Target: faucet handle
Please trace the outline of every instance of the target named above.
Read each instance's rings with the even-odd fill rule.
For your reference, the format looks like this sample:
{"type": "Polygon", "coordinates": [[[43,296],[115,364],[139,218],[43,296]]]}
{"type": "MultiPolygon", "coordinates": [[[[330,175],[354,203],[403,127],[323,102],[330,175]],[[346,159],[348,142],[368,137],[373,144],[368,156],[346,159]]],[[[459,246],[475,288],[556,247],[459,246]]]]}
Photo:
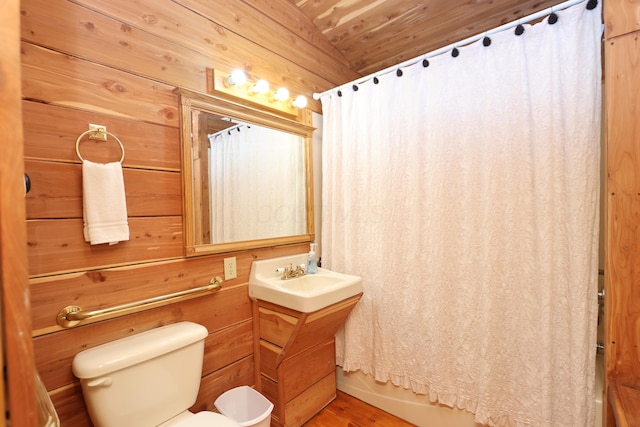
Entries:
{"type": "Polygon", "coordinates": [[[276,268],[277,273],[281,274],[281,279],[285,280],[287,279],[304,276],[306,273],[305,264],[298,264],[294,267],[292,263],[287,267],[276,268]]]}

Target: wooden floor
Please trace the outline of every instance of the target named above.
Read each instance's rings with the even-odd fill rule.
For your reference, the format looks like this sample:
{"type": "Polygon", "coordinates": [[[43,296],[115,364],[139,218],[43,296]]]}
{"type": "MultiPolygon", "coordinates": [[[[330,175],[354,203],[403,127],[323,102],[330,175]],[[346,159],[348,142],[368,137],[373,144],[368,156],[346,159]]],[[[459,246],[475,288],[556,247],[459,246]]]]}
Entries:
{"type": "Polygon", "coordinates": [[[368,426],[387,427],[415,427],[414,425],[370,405],[341,391],[337,391],[337,398],[326,407],[318,414],[304,425],[304,427],[364,427],[368,426]]]}

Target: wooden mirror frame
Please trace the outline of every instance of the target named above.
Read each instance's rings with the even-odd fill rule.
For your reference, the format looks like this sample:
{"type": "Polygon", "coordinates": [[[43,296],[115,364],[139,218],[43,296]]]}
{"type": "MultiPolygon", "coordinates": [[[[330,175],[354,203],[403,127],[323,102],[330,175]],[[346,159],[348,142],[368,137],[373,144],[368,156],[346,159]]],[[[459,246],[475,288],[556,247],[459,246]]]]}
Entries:
{"type": "Polygon", "coordinates": [[[179,96],[180,107],[182,180],[183,202],[183,225],[186,256],[194,256],[230,252],[265,247],[314,241],[313,177],[312,172],[312,155],[311,138],[314,128],[300,122],[263,108],[212,94],[205,94],[177,87],[173,92],[179,96]],[[191,114],[192,110],[228,117],[298,135],[304,138],[305,184],[307,234],[235,242],[199,244],[195,237],[200,227],[203,210],[196,194],[197,189],[195,184],[199,168],[194,167],[191,114]]]}

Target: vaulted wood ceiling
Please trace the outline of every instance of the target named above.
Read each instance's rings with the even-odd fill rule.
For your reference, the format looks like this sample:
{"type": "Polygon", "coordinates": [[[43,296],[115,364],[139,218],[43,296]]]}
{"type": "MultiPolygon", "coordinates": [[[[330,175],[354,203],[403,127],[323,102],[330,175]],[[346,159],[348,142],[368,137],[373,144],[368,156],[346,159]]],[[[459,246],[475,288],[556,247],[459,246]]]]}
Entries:
{"type": "Polygon", "coordinates": [[[374,0],[291,0],[315,25],[351,64],[353,69],[362,75],[367,75],[410,59],[494,28],[547,8],[562,3],[557,0],[374,0]]]}

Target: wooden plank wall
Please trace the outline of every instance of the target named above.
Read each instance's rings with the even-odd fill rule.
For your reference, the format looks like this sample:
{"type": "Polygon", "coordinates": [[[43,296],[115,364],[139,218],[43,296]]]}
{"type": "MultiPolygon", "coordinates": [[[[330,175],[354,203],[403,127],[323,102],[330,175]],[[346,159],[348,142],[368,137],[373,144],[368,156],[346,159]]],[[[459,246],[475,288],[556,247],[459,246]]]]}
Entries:
{"type": "Polygon", "coordinates": [[[3,368],[4,375],[0,376],[0,427],[7,425],[33,427],[37,425],[38,413],[34,396],[36,389],[35,379],[33,375],[34,358],[33,347],[28,339],[31,328],[30,318],[24,314],[30,310],[29,298],[24,195],[23,141],[20,95],[19,0],[3,0],[0,4],[0,78],[0,264],[0,363],[3,368]]]}
{"type": "Polygon", "coordinates": [[[606,261],[605,274],[605,354],[606,426],[634,426],[640,422],[640,248],[640,222],[640,123],[638,109],[640,101],[640,2],[629,0],[608,0],[604,3],[605,35],[605,59],[607,80],[606,89],[607,165],[606,261]]]}
{"type": "MultiPolygon", "coordinates": [[[[22,0],[21,5],[21,47],[25,169],[32,179],[32,190],[26,199],[28,254],[35,361],[64,426],[90,426],[78,382],[71,372],[72,357],[83,349],[171,322],[190,319],[209,328],[202,384],[195,409],[212,409],[215,398],[224,390],[242,384],[254,384],[252,313],[247,293],[247,281],[252,260],[307,251],[306,244],[236,252],[239,278],[226,282],[218,293],[64,331],[54,322],[58,311],[71,303],[92,310],[208,284],[212,276],[223,276],[223,255],[184,258],[183,253],[178,102],[172,91],[178,86],[205,92],[207,66],[227,71],[240,67],[275,84],[286,84],[293,93],[320,92],[358,77],[346,62],[288,0],[248,1],[225,2],[221,0],[22,0]],[[125,144],[124,174],[131,240],[117,244],[91,246],[83,241],[81,167],[75,149],[76,139],[92,123],[104,125],[125,144]]],[[[97,143],[84,138],[79,144],[82,157],[97,162],[116,161],[121,154],[118,145],[112,141],[97,143]]],[[[319,103],[311,102],[310,108],[319,111],[319,103]]]]}

